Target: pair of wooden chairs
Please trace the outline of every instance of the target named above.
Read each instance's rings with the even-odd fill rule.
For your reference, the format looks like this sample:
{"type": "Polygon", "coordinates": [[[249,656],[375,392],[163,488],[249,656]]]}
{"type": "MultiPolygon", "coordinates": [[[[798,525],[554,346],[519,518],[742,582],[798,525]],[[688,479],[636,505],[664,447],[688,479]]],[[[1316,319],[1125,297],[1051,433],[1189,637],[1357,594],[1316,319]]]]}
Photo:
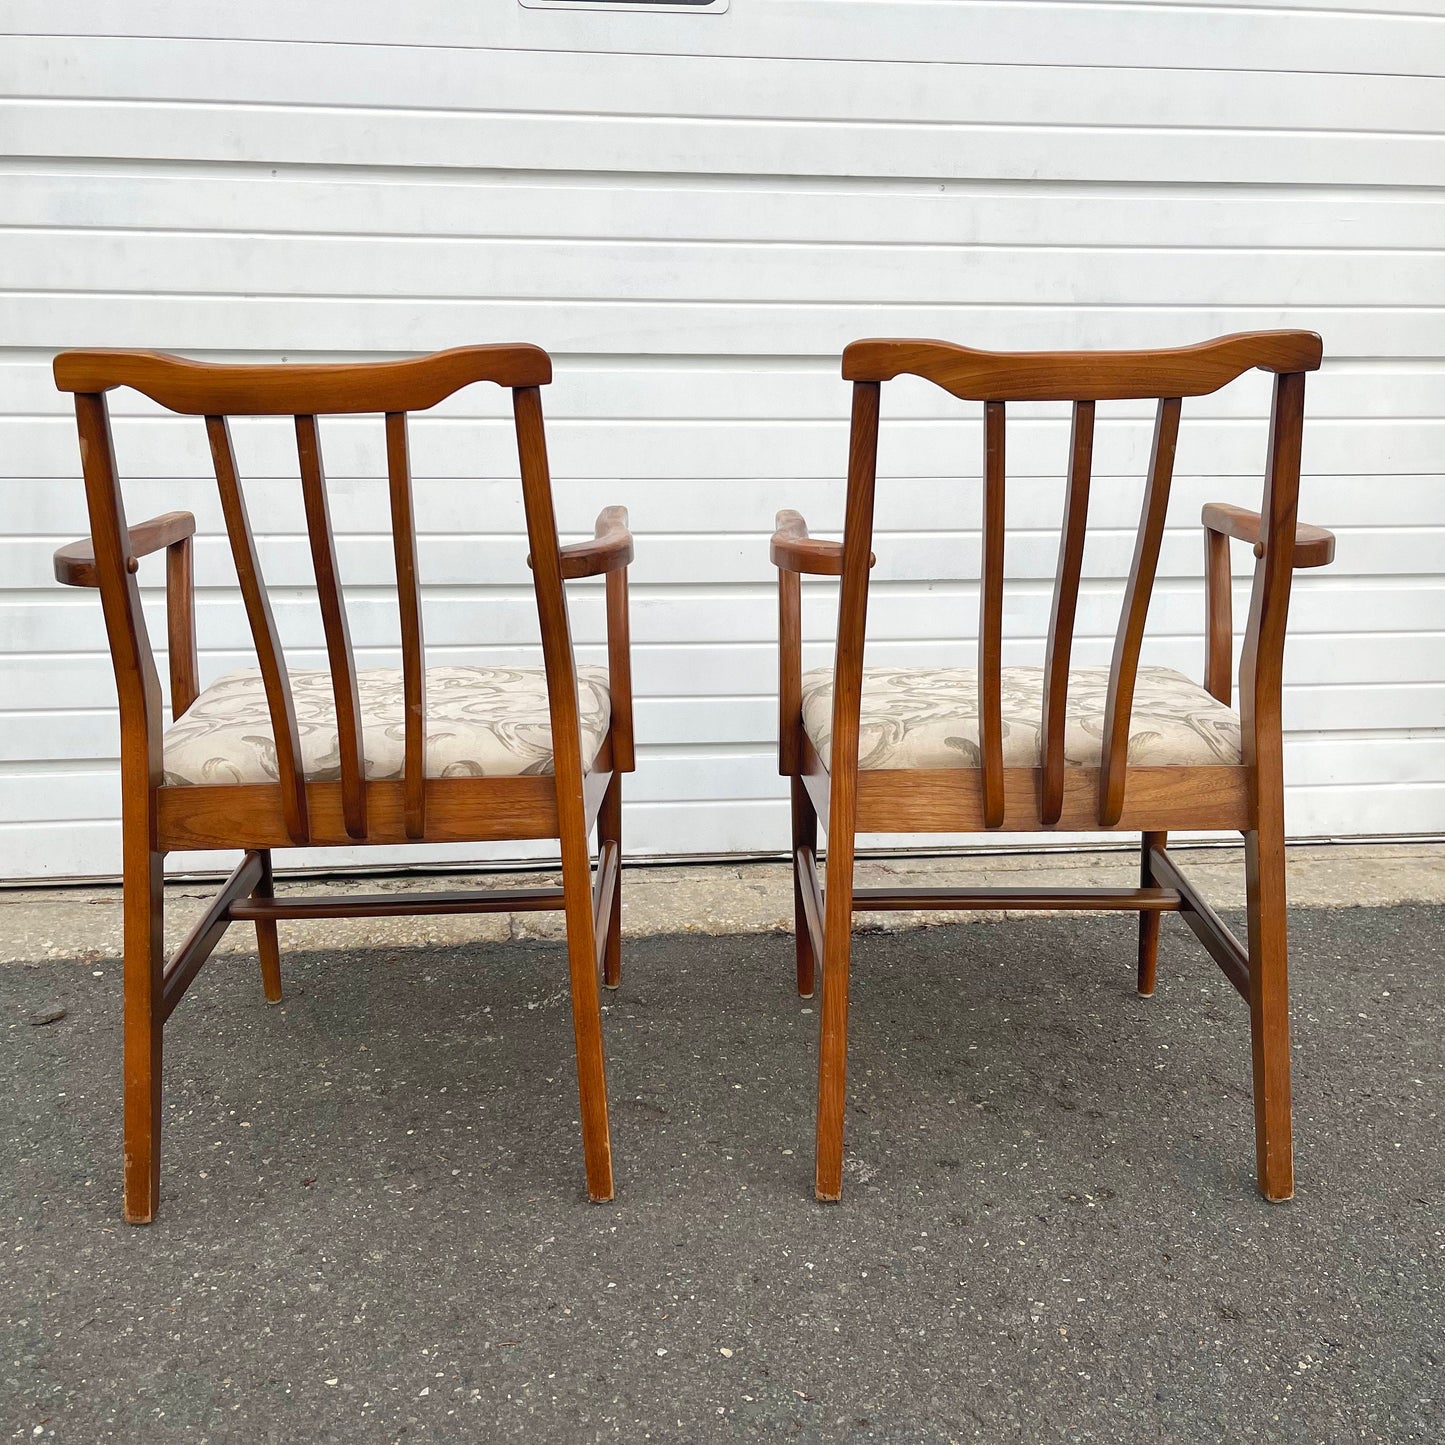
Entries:
{"type": "MultiPolygon", "coordinates": [[[[124,864],[124,1074],[125,1218],[148,1223],[158,1203],[163,1027],[231,921],[255,923],[265,998],[280,1000],[278,919],[557,909],[565,913],[587,1191],[597,1201],[613,1194],[598,985],[620,982],[621,774],[634,770],[627,592],[633,544],[622,508],[602,511],[592,540],[561,546],[555,524],[540,399],[551,362],[536,346],[471,346],[411,361],[359,365],[213,366],[140,351],[68,352],[55,359],[56,385],[74,394],[92,535],[56,552],[57,579],[99,589],[119,692],[124,864]],[[407,417],[483,380],[511,390],[543,667],[426,668],[407,417]],[[175,512],[132,526],[125,520],[105,393],[129,386],[174,412],[204,417],[222,510],[259,667],[199,687],[190,514],[175,512]],[[338,574],[316,416],[341,413],[382,415],[400,621],[400,670],[357,669],[338,574]],[[279,847],[557,839],[562,887],[290,900],[274,894],[271,856],[279,847]],[[230,416],[294,416],[303,504],[329,665],[327,671],[288,671],[270,608],[227,421],[230,416]],[[171,959],[162,950],[162,863],[168,850],[241,848],[244,858],[171,959]],[[606,576],[608,668],[580,667],[573,657],[564,582],[606,576]],[[137,576],[140,556],[165,548],[171,727],[167,727],[137,576]]],[[[1160,913],[1178,910],[1250,1005],[1259,1184],[1271,1200],[1292,1193],[1280,715],[1281,663],[1292,569],[1330,560],[1330,534],[1296,525],[1304,373],[1319,366],[1320,341],[1312,334],[1276,331],[1154,352],[995,354],[929,341],[863,341],[846,348],[843,372],[855,384],[843,543],[811,538],[797,513],[780,513],[771,553],[780,573],[780,770],[791,779],[798,991],[809,996],[822,972],[816,1195],[840,1198],[850,939],[854,909],[1085,908],[1139,911],[1139,992],[1153,992],[1160,913]],[[977,668],[968,671],[863,668],[881,382],[909,372],[984,406],[983,535],[977,668]],[[1277,374],[1260,514],[1220,505],[1205,508],[1208,641],[1205,687],[1138,660],[1161,541],[1182,398],[1208,394],[1255,366],[1277,374]],[[1142,833],[1141,884],[1137,889],[868,890],[853,887],[856,833],[1046,832],[1061,829],[1142,833]],[[1043,669],[1002,667],[1005,405],[1033,401],[1072,401],[1073,429],[1053,608],[1043,669]],[[1140,397],[1159,399],[1147,487],[1114,655],[1108,670],[1069,666],[1087,517],[1095,402],[1140,397]],[[1239,829],[1247,841],[1249,941],[1241,944],[1176,868],[1166,838],[1177,829],[1239,829]],[[801,576],[841,578],[835,666],[806,676],[801,667],[801,576]],[[1258,562],[1240,673],[1240,714],[1231,711],[1230,537],[1252,544],[1258,562]],[[827,834],[826,888],[818,885],[818,828],[827,834]]]]}

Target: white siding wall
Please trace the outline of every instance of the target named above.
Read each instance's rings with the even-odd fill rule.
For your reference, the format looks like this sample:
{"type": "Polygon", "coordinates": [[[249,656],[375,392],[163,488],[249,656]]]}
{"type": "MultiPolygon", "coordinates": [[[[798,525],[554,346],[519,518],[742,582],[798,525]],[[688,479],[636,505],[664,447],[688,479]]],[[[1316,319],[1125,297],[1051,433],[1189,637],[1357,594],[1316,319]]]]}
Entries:
{"type": "MultiPolygon", "coordinates": [[[[1291,830],[1298,835],[1445,831],[1445,141],[1445,23],[1434,0],[1252,4],[973,3],[969,0],[736,0],[723,16],[525,10],[513,0],[258,0],[243,7],[155,0],[13,0],[0,8],[0,748],[0,871],[12,876],[113,874],[119,859],[113,694],[97,598],[50,582],[49,551],[85,527],[73,424],[49,380],[49,356],[61,346],[148,346],[219,359],[377,357],[477,341],[529,339],[553,351],[558,381],[545,395],[562,525],[581,533],[600,504],[627,503],[639,541],[633,597],[640,766],[629,800],[630,847],[653,855],[780,849],[787,825],[772,753],[775,607],[765,539],[778,506],[800,506],[818,532],[840,526],[848,396],[836,354],[858,335],[934,335],[998,348],[1175,344],[1239,328],[1305,325],[1324,334],[1328,362],[1310,384],[1302,515],[1339,531],[1338,563],[1299,578],[1287,669],[1291,830]]],[[[886,393],[872,656],[879,662],[964,658],[974,616],[979,429],[918,383],[886,393]]],[[[535,639],[512,450],[499,397],[477,391],[416,437],[429,644],[446,660],[517,655],[535,639]]],[[[1209,498],[1257,504],[1268,386],[1257,376],[1186,408],[1176,493],[1150,628],[1149,654],[1199,675],[1203,648],[1198,507],[1209,498]]],[[[201,519],[199,619],[206,678],[244,661],[248,644],[198,427],[129,398],[118,401],[116,434],[132,518],[186,506],[201,519]]],[[[395,646],[376,423],[338,420],[323,428],[356,640],[372,662],[395,646]]],[[[1011,435],[1011,659],[1038,660],[1055,553],[1067,420],[1046,409],[1011,435]]],[[[1150,424],[1143,408],[1116,406],[1102,429],[1080,661],[1105,662],[1140,494],[1150,424]]],[[[284,634],[316,658],[320,641],[287,429],[261,422],[242,429],[240,446],[284,634]]],[[[601,600],[577,591],[573,625],[586,653],[600,657],[601,600]]],[[[806,617],[814,662],[826,658],[831,619],[822,593],[806,617]]]]}

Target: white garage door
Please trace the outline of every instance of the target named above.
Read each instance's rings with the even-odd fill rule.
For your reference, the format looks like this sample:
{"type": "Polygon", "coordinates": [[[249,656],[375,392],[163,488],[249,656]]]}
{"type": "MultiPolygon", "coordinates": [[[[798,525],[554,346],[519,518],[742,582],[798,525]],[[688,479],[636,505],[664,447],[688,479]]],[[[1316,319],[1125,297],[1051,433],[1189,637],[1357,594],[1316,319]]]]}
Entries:
{"type": "MultiPolygon", "coordinates": [[[[785,846],[787,816],[774,761],[775,607],[765,539],[778,506],[800,507],[818,532],[840,526],[848,392],[836,373],[841,345],[861,335],[933,335],[998,348],[1175,344],[1237,329],[1302,325],[1323,333],[1328,362],[1309,385],[1302,515],[1339,531],[1337,564],[1298,580],[1287,672],[1289,822],[1294,835],[1445,832],[1445,205],[1445,23],[1411,0],[1374,15],[1343,3],[1110,6],[922,0],[734,0],[726,14],[528,10],[512,0],[321,0],[207,7],[156,0],[15,0],[3,10],[0,124],[0,667],[0,871],[13,877],[113,874],[120,860],[114,698],[97,598],[50,582],[49,551],[85,528],[73,425],[48,373],[61,346],[148,346],[216,359],[372,358],[479,341],[530,339],[553,351],[558,379],[546,395],[561,523],[580,534],[603,503],[626,503],[639,539],[633,596],[640,767],[628,800],[631,847],[655,855],[769,851],[785,846]]],[[[979,433],[942,394],[901,382],[886,392],[872,658],[884,663],[965,658],[974,626],[979,433]]],[[[500,397],[477,391],[416,436],[428,641],[438,661],[521,655],[535,639],[512,449],[500,397]]],[[[1188,407],[1147,656],[1198,673],[1202,664],[1199,504],[1257,501],[1268,387],[1258,376],[1188,407]]],[[[121,398],[115,427],[132,519],[185,506],[201,521],[199,634],[205,678],[246,661],[247,641],[199,426],[121,398]]],[[[396,656],[377,422],[322,424],[355,640],[371,664],[396,656]]],[[[1011,660],[1038,660],[1056,544],[1068,421],[1046,409],[1011,448],[1011,660]]],[[[282,631],[304,660],[321,661],[321,638],[286,427],[258,422],[238,434],[282,631]]],[[[1103,417],[1079,661],[1105,662],[1138,506],[1150,421],[1123,405],[1103,417]]],[[[601,598],[579,589],[573,619],[585,653],[600,658],[601,598]]],[[[822,592],[806,618],[814,661],[826,658],[831,618],[822,592]]]]}

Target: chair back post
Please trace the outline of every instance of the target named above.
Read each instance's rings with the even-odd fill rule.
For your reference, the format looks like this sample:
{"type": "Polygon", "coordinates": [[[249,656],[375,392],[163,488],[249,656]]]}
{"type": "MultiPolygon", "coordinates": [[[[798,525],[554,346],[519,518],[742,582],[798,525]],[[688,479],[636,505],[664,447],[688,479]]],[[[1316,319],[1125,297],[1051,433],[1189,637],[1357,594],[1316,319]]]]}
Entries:
{"type": "Polygon", "coordinates": [[[583,817],[583,774],[576,676],[547,454],[539,386],[514,387],[513,404],[523,497],[548,696],[559,821],[565,834],[569,816],[579,820],[583,817]]]}
{"type": "Polygon", "coordinates": [[[1274,386],[1261,513],[1262,524],[1239,676],[1239,695],[1244,763],[1255,769],[1263,807],[1266,792],[1282,790],[1282,667],[1294,561],[1303,429],[1305,372],[1279,373],[1274,386]]]}
{"type": "Polygon", "coordinates": [[[836,640],[830,763],[829,847],[830,857],[839,849],[851,857],[856,813],[861,692],[872,538],[881,388],[877,381],[857,381],[853,388],[850,446],[836,640]]]}
{"type": "Polygon", "coordinates": [[[121,735],[120,748],[123,810],[128,819],[134,810],[144,810],[147,820],[144,830],[125,829],[127,840],[140,832],[155,849],[154,793],[162,781],[163,706],[159,678],[142,608],[136,574],[139,560],[130,553],[129,534],[116,464],[106,400],[102,392],[76,392],[75,406],[97,582],[117,686],[121,735]]]}
{"type": "MultiPolygon", "coordinates": [[[[833,941],[850,937],[853,923],[861,693],[873,521],[881,384],[865,378],[854,383],[834,673],[826,873],[823,934],[828,943],[823,956],[818,1077],[819,1119],[841,1116],[845,1093],[848,998],[846,945],[840,950],[833,941]]],[[[814,1184],[821,1197],[837,1198],[842,1181],[825,1172],[821,1151],[814,1184]]]]}

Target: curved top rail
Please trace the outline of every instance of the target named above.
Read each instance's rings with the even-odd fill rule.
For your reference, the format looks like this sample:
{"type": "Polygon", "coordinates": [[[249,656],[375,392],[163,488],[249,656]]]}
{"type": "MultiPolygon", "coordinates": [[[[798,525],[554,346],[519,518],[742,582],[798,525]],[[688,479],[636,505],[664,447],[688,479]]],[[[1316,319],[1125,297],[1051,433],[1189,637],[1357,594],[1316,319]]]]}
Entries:
{"type": "Polygon", "coordinates": [[[1264,331],[1229,335],[1186,347],[1146,350],[1109,350],[1070,352],[990,352],[936,340],[868,339],[849,344],[843,352],[843,379],[858,382],[881,382],[906,373],[930,380],[960,399],[988,401],[1073,401],[1198,396],[1213,392],[1254,367],[1276,373],[1317,370],[1323,346],[1318,335],[1304,331],[1264,331]]]}
{"type": "Polygon", "coordinates": [[[54,376],[58,390],[91,394],[126,385],[173,411],[193,415],[281,415],[419,411],[432,407],[468,384],[486,380],[508,388],[538,386],[551,381],[551,362],[547,352],[529,343],[464,346],[412,359],[381,362],[308,364],[221,364],[195,361],[158,352],[110,349],[61,352],[54,360],[54,376]]]}

